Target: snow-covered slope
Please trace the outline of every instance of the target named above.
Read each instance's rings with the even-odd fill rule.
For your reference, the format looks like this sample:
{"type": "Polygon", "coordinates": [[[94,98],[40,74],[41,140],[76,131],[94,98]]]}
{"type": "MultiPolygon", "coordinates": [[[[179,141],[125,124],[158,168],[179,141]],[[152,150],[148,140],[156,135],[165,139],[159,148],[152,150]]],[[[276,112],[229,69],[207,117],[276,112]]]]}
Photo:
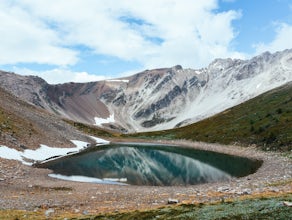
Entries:
{"type": "Polygon", "coordinates": [[[129,83],[117,94],[114,99],[103,98],[102,100],[115,114],[121,125],[130,125],[125,127],[131,131],[141,131],[160,130],[167,129],[192,123],[200,120],[220,112],[224,110],[286,83],[292,80],[292,50],[285,51],[272,54],[267,52],[249,60],[218,59],[214,61],[206,68],[197,70],[187,69],[183,69],[179,66],[167,69],[146,71],[129,78],[129,83]]]}
{"type": "Polygon", "coordinates": [[[272,54],[267,52],[248,60],[216,59],[208,67],[196,70],[190,69],[184,69],[180,66],[151,70],[147,70],[129,77],[118,79],[87,83],[70,83],[55,85],[50,85],[39,78],[29,76],[25,77],[10,73],[0,72],[0,86],[25,100],[52,112],[71,119],[90,124],[94,124],[124,132],[146,131],[167,129],[192,123],[208,117],[286,83],[292,80],[292,49],[272,54]]]}
{"type": "Polygon", "coordinates": [[[175,126],[179,123],[182,122],[192,123],[223,111],[226,109],[241,103],[261,94],[272,89],[280,86],[292,80],[292,50],[288,50],[280,53],[271,54],[267,52],[248,61],[225,59],[218,59],[211,63],[203,72],[208,78],[207,82],[196,99],[186,104],[186,106],[174,120],[164,125],[156,126],[156,129],[164,129],[175,126]]]}

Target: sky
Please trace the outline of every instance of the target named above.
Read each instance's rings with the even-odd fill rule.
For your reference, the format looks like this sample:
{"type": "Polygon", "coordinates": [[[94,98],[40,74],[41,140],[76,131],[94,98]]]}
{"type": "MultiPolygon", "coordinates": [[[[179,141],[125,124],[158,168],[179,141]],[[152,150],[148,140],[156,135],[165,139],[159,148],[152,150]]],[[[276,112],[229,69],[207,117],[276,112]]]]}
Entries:
{"type": "Polygon", "coordinates": [[[0,0],[0,69],[24,75],[38,75],[49,83],[54,84],[68,82],[84,82],[123,77],[148,69],[171,67],[179,64],[186,68],[192,68],[197,69],[205,67],[216,58],[228,58],[247,59],[266,51],[274,52],[292,48],[292,0],[286,0],[69,0],[0,0]]]}

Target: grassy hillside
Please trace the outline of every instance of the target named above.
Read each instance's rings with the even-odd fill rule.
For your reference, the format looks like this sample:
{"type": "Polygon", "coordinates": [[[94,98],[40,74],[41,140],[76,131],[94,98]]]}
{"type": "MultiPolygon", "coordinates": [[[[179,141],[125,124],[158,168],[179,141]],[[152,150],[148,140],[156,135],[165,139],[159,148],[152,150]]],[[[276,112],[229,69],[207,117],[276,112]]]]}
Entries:
{"type": "Polygon", "coordinates": [[[96,219],[94,220],[103,219],[119,219],[121,220],[138,219],[198,219],[202,220],[219,219],[265,219],[290,219],[291,215],[291,207],[283,206],[283,201],[291,201],[291,193],[286,196],[275,198],[264,198],[252,199],[233,201],[222,201],[221,203],[213,204],[184,205],[175,206],[171,206],[153,210],[145,211],[139,211],[124,213],[113,215],[96,216],[95,218],[80,218],[80,220],[91,219],[96,219]]]}
{"type": "Polygon", "coordinates": [[[77,139],[87,141],[88,138],[71,126],[62,121],[60,117],[50,114],[44,110],[36,107],[20,99],[1,88],[0,89],[0,145],[4,145],[19,150],[38,148],[41,143],[49,146],[62,147],[72,146],[74,144],[69,140],[77,139]]]}
{"type": "Polygon", "coordinates": [[[215,142],[225,144],[232,144],[236,143],[247,146],[248,145],[255,144],[265,150],[278,150],[283,151],[292,150],[292,83],[291,83],[284,86],[268,92],[244,103],[227,110],[224,112],[194,124],[179,128],[170,130],[155,132],[131,134],[132,135],[122,135],[125,137],[129,137],[153,139],[184,139],[196,141],[211,142],[211,143],[215,142]]]}
{"type": "MultiPolygon", "coordinates": [[[[80,216],[80,214],[72,213],[57,214],[47,219],[56,219],[61,220],[65,219],[86,220],[128,220],[137,219],[141,220],[156,219],[171,219],[184,220],[188,219],[211,220],[215,219],[218,220],[239,219],[237,220],[248,219],[252,220],[257,219],[268,219],[272,220],[279,219],[291,219],[291,207],[285,206],[283,202],[292,202],[292,195],[288,193],[287,195],[280,195],[276,197],[262,197],[246,199],[226,200],[226,202],[223,198],[221,202],[210,204],[185,204],[173,206],[173,205],[151,210],[147,210],[127,211],[119,213],[100,214],[96,216],[92,215],[86,215],[80,216]]],[[[39,209],[35,211],[13,210],[0,210],[0,219],[28,219],[32,220],[45,219],[45,211],[46,210],[39,209]]]]}
{"type": "Polygon", "coordinates": [[[32,140],[32,136],[40,136],[44,138],[40,132],[36,128],[31,121],[26,118],[20,113],[23,109],[31,111],[35,111],[33,106],[30,106],[29,104],[19,101],[12,95],[0,88],[0,144],[5,145],[16,148],[20,147],[21,148],[25,148],[29,145],[36,145],[34,141],[32,140]]]}
{"type": "Polygon", "coordinates": [[[98,137],[109,138],[119,137],[120,135],[120,133],[115,133],[112,131],[96,127],[97,126],[85,124],[80,122],[76,122],[68,119],[64,119],[62,120],[69,124],[73,126],[79,130],[87,134],[98,137]]]}

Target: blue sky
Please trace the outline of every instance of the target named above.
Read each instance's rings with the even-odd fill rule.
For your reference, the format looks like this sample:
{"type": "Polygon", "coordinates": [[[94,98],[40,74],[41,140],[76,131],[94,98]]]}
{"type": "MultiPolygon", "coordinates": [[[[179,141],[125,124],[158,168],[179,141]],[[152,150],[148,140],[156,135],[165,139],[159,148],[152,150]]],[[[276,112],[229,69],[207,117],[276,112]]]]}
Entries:
{"type": "Polygon", "coordinates": [[[77,82],[93,81],[126,76],[146,69],[168,67],[180,64],[185,68],[199,68],[207,66],[214,58],[234,58],[247,59],[268,50],[272,52],[292,48],[292,2],[288,0],[140,0],[127,0],[120,1],[114,0],[57,0],[54,5],[52,0],[1,0],[0,5],[0,32],[1,40],[0,69],[24,75],[38,75],[50,83],[77,82]]]}
{"type": "Polygon", "coordinates": [[[255,53],[254,45],[260,42],[268,44],[268,43],[273,41],[275,37],[277,29],[281,23],[286,23],[292,26],[292,2],[289,0],[243,0],[239,1],[227,2],[222,1],[220,5],[221,6],[219,10],[225,11],[226,10],[236,10],[242,13],[241,19],[235,20],[233,24],[236,31],[238,31],[238,36],[234,39],[234,43],[237,50],[250,54],[255,53]]]}

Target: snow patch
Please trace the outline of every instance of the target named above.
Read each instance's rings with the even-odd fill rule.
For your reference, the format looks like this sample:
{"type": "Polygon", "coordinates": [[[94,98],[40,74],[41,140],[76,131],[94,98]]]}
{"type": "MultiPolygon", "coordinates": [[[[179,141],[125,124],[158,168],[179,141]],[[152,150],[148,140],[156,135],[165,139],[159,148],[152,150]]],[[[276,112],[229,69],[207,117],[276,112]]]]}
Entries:
{"type": "Polygon", "coordinates": [[[0,157],[5,159],[14,160],[23,161],[22,154],[23,153],[14,149],[12,149],[8,147],[0,145],[0,157]]]}
{"type": "Polygon", "coordinates": [[[258,89],[262,84],[263,83],[259,83],[256,87],[258,89]]]}
{"type": "Polygon", "coordinates": [[[105,80],[108,82],[123,82],[128,83],[129,81],[130,80],[120,79],[114,79],[110,80],[105,80]]]}
{"type": "Polygon", "coordinates": [[[100,138],[99,138],[92,136],[90,136],[91,138],[95,140],[97,144],[108,144],[111,142],[100,138]]]}
{"type": "MultiPolygon", "coordinates": [[[[41,144],[39,149],[33,150],[28,149],[23,151],[23,152],[10,148],[9,147],[0,145],[0,157],[5,159],[16,160],[21,162],[26,165],[32,165],[32,161],[42,161],[51,158],[65,156],[71,153],[77,153],[81,150],[87,148],[87,147],[89,143],[77,140],[71,140],[71,142],[77,147],[69,148],[61,148],[51,147],[44,145],[41,144]]],[[[98,137],[89,136],[93,139],[99,144],[108,144],[109,142],[103,139],[97,138],[98,137]]]]}
{"type": "Polygon", "coordinates": [[[127,182],[127,178],[103,178],[104,181],[117,182],[127,182]]]}
{"type": "Polygon", "coordinates": [[[114,115],[115,114],[111,114],[108,118],[104,119],[105,118],[100,118],[96,117],[94,118],[95,122],[95,125],[100,126],[103,124],[109,123],[113,123],[115,122],[114,115]]]}
{"type": "Polygon", "coordinates": [[[73,143],[77,146],[73,148],[57,148],[51,147],[44,145],[40,145],[40,148],[39,148],[35,150],[25,150],[22,155],[24,158],[31,159],[36,161],[40,161],[45,160],[48,158],[50,158],[58,156],[62,156],[66,155],[71,152],[77,152],[82,149],[86,147],[88,143],[86,142],[79,141],[75,140],[72,140],[72,144],[73,143]]]}
{"type": "Polygon", "coordinates": [[[116,179],[101,179],[90,177],[74,175],[72,176],[68,176],[57,174],[49,174],[50,177],[59,179],[63,180],[79,182],[96,183],[108,184],[123,185],[128,185],[120,182],[124,182],[128,180],[126,178],[116,179]]]}

